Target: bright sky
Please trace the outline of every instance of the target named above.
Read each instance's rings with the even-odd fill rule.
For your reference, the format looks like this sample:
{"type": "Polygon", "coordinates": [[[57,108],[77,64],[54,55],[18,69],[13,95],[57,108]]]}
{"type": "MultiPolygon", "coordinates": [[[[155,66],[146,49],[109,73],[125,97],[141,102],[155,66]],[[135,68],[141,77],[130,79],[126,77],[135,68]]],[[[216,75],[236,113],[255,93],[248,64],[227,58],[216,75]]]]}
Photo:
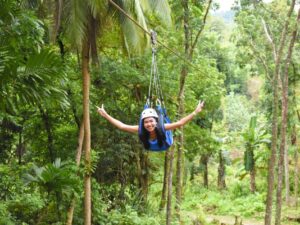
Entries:
{"type": "MultiPolygon", "coordinates": [[[[219,11],[226,11],[230,10],[230,9],[232,6],[235,0],[214,0],[214,2],[219,3],[220,6],[219,11]]],[[[271,0],[265,0],[263,1],[267,3],[273,1],[271,0]]]]}
{"type": "Polygon", "coordinates": [[[232,6],[234,2],[234,0],[214,0],[214,2],[219,3],[220,6],[219,11],[226,11],[230,10],[230,9],[232,6]]]}

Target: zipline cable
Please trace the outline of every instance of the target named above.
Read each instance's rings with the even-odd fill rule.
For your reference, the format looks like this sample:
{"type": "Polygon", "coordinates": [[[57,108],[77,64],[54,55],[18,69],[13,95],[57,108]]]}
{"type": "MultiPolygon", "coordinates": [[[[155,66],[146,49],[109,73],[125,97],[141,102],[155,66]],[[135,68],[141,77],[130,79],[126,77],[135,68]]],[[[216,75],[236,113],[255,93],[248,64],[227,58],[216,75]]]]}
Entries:
{"type": "MultiPolygon", "coordinates": [[[[128,18],[136,25],[141,29],[147,34],[151,37],[151,33],[148,31],[143,27],[129,15],[118,5],[112,0],[109,0],[109,2],[125,15],[128,18]]],[[[194,68],[197,69],[199,69],[184,57],[179,54],[167,46],[163,43],[161,41],[157,40],[157,44],[158,43],[165,48],[171,52],[184,61],[194,68]]]]}

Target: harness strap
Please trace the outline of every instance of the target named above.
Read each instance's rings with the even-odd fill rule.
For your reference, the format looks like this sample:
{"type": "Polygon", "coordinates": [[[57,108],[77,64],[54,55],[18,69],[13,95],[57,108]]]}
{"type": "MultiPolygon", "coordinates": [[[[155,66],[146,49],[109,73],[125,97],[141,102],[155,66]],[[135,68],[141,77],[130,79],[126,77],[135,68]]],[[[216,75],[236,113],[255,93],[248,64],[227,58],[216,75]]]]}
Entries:
{"type": "Polygon", "coordinates": [[[164,108],[164,101],[163,96],[158,69],[156,61],[156,54],[157,34],[155,31],[151,30],[150,30],[152,49],[152,60],[150,78],[149,87],[147,100],[146,104],[150,107],[153,107],[153,105],[159,103],[157,102],[158,101],[154,102],[153,95],[155,95],[159,101],[160,105],[162,105],[164,108]]]}

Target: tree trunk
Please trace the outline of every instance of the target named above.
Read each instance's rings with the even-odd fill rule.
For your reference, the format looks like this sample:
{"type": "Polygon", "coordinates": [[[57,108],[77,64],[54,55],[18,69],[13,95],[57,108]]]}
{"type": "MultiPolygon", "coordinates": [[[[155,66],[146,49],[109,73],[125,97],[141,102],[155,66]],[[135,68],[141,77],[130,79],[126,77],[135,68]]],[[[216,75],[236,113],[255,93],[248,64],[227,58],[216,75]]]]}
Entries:
{"type": "Polygon", "coordinates": [[[251,171],[250,172],[250,189],[251,193],[255,193],[256,191],[256,174],[255,161],[253,161],[254,165],[253,163],[253,167],[251,171]]]}
{"type": "Polygon", "coordinates": [[[84,191],[85,195],[84,202],[84,225],[91,225],[91,170],[91,144],[90,127],[89,104],[90,77],[89,70],[89,48],[90,44],[88,39],[84,39],[82,46],[82,65],[83,87],[83,110],[84,132],[84,140],[85,162],[85,167],[86,169],[84,181],[84,191]]]}
{"type": "MultiPolygon", "coordinates": [[[[149,181],[148,180],[149,174],[148,167],[149,162],[148,159],[148,152],[145,152],[137,147],[132,150],[135,151],[135,156],[137,168],[137,177],[140,193],[139,193],[143,203],[146,204],[147,200],[148,192],[148,185],[149,181]]],[[[133,143],[132,146],[135,146],[133,143]]]]}
{"type": "Polygon", "coordinates": [[[298,198],[299,180],[299,169],[298,154],[297,137],[297,132],[296,127],[294,124],[293,127],[291,137],[291,145],[294,147],[295,151],[294,155],[295,163],[294,180],[294,193],[295,205],[297,208],[298,204],[298,198]]]}
{"type": "MultiPolygon", "coordinates": [[[[183,169],[183,173],[182,188],[182,194],[183,192],[182,196],[184,193],[184,187],[186,187],[188,179],[188,174],[189,170],[188,172],[189,168],[188,170],[189,165],[187,165],[187,162],[186,164],[184,160],[183,163],[185,167],[183,169]]],[[[184,159],[185,161],[185,158],[184,159]]]]}
{"type": "Polygon", "coordinates": [[[169,166],[168,183],[168,192],[167,201],[166,218],[166,225],[171,225],[172,207],[172,186],[173,168],[174,150],[174,145],[167,151],[169,151],[169,155],[168,153],[169,159],[169,166]]]}
{"type": "Polygon", "coordinates": [[[192,164],[190,172],[190,181],[194,181],[195,171],[195,166],[193,162],[192,163],[192,164]]]}
{"type": "Polygon", "coordinates": [[[22,157],[25,151],[25,144],[22,139],[23,139],[22,136],[22,131],[20,131],[19,134],[19,139],[16,151],[16,153],[18,157],[18,164],[21,165],[22,163],[22,157]]]}
{"type": "Polygon", "coordinates": [[[295,0],[293,0],[290,7],[281,36],[280,40],[279,49],[275,61],[275,67],[273,83],[273,103],[272,108],[273,112],[272,119],[272,136],[271,151],[271,155],[269,159],[268,172],[268,177],[267,181],[268,181],[266,205],[265,216],[265,225],[271,225],[272,215],[272,200],[274,185],[274,170],[276,158],[277,145],[278,123],[277,119],[278,115],[278,83],[280,67],[281,59],[283,50],[285,43],[289,24],[289,20],[293,11],[295,3],[295,0]]]}
{"type": "Polygon", "coordinates": [[[49,115],[47,111],[48,110],[44,110],[41,105],[38,105],[41,115],[45,128],[47,135],[47,146],[49,154],[49,155],[51,162],[54,162],[55,157],[53,143],[53,136],[50,121],[49,115]]]}
{"type": "MultiPolygon", "coordinates": [[[[191,61],[193,54],[195,48],[198,41],[198,39],[204,28],[209,10],[212,2],[212,0],[209,0],[208,6],[203,19],[202,24],[193,42],[192,43],[191,32],[189,25],[189,0],[182,0],[183,13],[184,35],[184,46],[185,56],[187,61],[191,61]]],[[[183,128],[181,128],[177,153],[177,157],[176,184],[176,214],[180,223],[180,213],[182,194],[182,175],[184,166],[183,143],[184,139],[184,135],[183,128]]],[[[188,69],[186,63],[182,67],[181,72],[179,88],[178,101],[179,106],[178,107],[178,115],[180,119],[184,114],[184,89],[186,76],[188,75],[188,69]]]]}
{"type": "Polygon", "coordinates": [[[141,181],[141,185],[142,197],[144,203],[146,204],[147,200],[148,192],[148,178],[149,174],[148,167],[148,152],[140,151],[141,165],[141,171],[145,171],[141,173],[141,178],[140,176],[141,181]]]}
{"type": "Polygon", "coordinates": [[[299,157],[298,150],[296,147],[295,154],[295,164],[294,181],[294,190],[295,202],[296,200],[295,205],[297,208],[298,206],[298,200],[299,184],[299,157]]]}
{"type": "Polygon", "coordinates": [[[283,86],[282,97],[282,116],[281,135],[280,154],[278,162],[278,174],[277,193],[276,208],[275,225],[280,225],[281,223],[281,219],[282,197],[282,191],[283,169],[283,164],[285,151],[288,151],[285,149],[286,145],[286,134],[287,126],[288,98],[288,72],[291,59],[293,51],[294,45],[297,35],[298,24],[300,20],[300,10],[299,8],[296,26],[293,32],[288,51],[288,54],[286,59],[283,83],[282,88],[283,86]]]}
{"type": "MultiPolygon", "coordinates": [[[[295,150],[294,157],[295,161],[294,180],[294,192],[295,206],[298,207],[298,200],[299,182],[299,157],[298,148],[297,129],[295,123],[293,126],[291,137],[291,144],[294,148],[295,150]]],[[[298,105],[296,103],[296,90],[297,90],[296,86],[296,82],[294,82],[293,85],[293,101],[294,105],[298,105]]],[[[298,110],[296,110],[296,116],[298,117],[298,121],[300,121],[300,114],[298,110]]],[[[295,66],[293,63],[294,77],[298,76],[297,75],[295,67],[295,66]]]]}
{"type": "Polygon", "coordinates": [[[206,155],[201,155],[200,164],[201,162],[201,167],[203,167],[203,183],[204,187],[208,188],[208,161],[209,157],[206,155]]]}
{"type": "Polygon", "coordinates": [[[97,39],[99,23],[99,19],[98,18],[94,18],[91,14],[90,19],[91,27],[90,31],[90,35],[91,41],[90,39],[91,49],[91,54],[92,60],[91,60],[93,65],[98,67],[99,65],[99,60],[97,48],[97,39]]]}
{"type": "Polygon", "coordinates": [[[288,149],[288,145],[285,146],[284,157],[284,164],[285,178],[285,182],[286,194],[285,199],[286,197],[286,205],[289,206],[290,204],[290,190],[289,173],[289,164],[288,149]]]}
{"type": "Polygon", "coordinates": [[[50,35],[51,42],[55,42],[56,39],[58,35],[61,23],[61,17],[63,9],[63,0],[55,0],[55,9],[52,11],[54,11],[53,20],[54,21],[51,34],[50,35]]]}
{"type": "MultiPolygon", "coordinates": [[[[179,142],[177,146],[177,156],[176,175],[176,205],[175,205],[177,217],[180,222],[180,210],[182,190],[182,180],[183,156],[184,158],[183,151],[183,139],[184,141],[183,134],[183,127],[181,127],[180,130],[179,138],[179,142]]],[[[179,96],[179,117],[182,117],[184,110],[183,102],[184,90],[184,82],[183,80],[183,85],[180,81],[180,86],[182,85],[182,91],[179,96]]],[[[185,73],[184,77],[185,75],[186,77],[186,70],[185,70],[181,73],[185,73]]]]}
{"type": "Polygon", "coordinates": [[[219,159],[218,176],[218,188],[221,189],[225,189],[226,187],[225,176],[225,172],[226,168],[225,165],[225,161],[222,151],[222,149],[219,153],[219,159]]]}
{"type": "MultiPolygon", "coordinates": [[[[125,197],[125,193],[126,181],[126,177],[124,173],[124,160],[121,158],[118,163],[117,176],[117,181],[120,185],[119,193],[117,197],[116,205],[121,205],[123,201],[124,203],[125,197]]],[[[143,190],[141,191],[142,195],[142,199],[143,203],[145,202],[143,190]]]]}
{"type": "MultiPolygon", "coordinates": [[[[76,164],[79,168],[81,157],[82,152],[82,148],[84,137],[84,124],[82,120],[79,132],[78,140],[78,144],[76,152],[76,164]]],[[[71,202],[70,206],[67,213],[67,220],[66,225],[72,225],[73,217],[76,201],[74,197],[73,198],[71,202]]]]}
{"type": "Polygon", "coordinates": [[[71,106],[70,106],[73,113],[74,119],[77,126],[79,130],[80,129],[81,129],[82,120],[81,122],[80,119],[77,115],[78,114],[77,111],[78,107],[75,102],[72,91],[70,87],[69,86],[67,92],[70,103],[71,106]]]}
{"type": "Polygon", "coordinates": [[[280,61],[277,60],[276,65],[276,72],[274,73],[273,86],[273,103],[272,108],[273,112],[272,119],[272,135],[271,154],[269,160],[268,168],[267,189],[266,209],[265,214],[265,225],[271,225],[272,209],[272,200],[274,185],[274,170],[276,158],[277,145],[278,123],[277,119],[278,115],[278,85],[279,65],[280,61]]]}
{"type": "Polygon", "coordinates": [[[170,151],[166,151],[165,153],[164,170],[163,186],[162,191],[161,201],[159,209],[161,212],[165,207],[166,203],[167,189],[168,179],[169,171],[169,167],[170,151]]]}
{"type": "MultiPolygon", "coordinates": [[[[179,137],[179,142],[177,151],[176,184],[176,213],[179,221],[180,223],[180,212],[182,193],[182,179],[183,157],[183,142],[184,140],[183,127],[180,128],[181,131],[179,137]]],[[[184,45],[185,55],[187,59],[189,56],[190,48],[190,44],[189,17],[189,13],[188,0],[183,0],[182,5],[184,9],[184,14],[183,18],[184,26],[184,45]]],[[[178,116],[180,119],[183,115],[184,113],[184,92],[185,80],[188,73],[187,66],[184,64],[182,67],[181,71],[179,87],[178,102],[179,103],[178,110],[178,116]]]]}

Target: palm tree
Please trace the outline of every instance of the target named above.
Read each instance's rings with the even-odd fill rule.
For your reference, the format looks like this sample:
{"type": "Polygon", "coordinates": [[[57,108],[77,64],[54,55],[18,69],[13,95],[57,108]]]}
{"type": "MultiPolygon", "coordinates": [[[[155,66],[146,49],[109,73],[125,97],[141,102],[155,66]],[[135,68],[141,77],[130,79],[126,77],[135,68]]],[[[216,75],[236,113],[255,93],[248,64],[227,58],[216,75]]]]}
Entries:
{"type": "MultiPolygon", "coordinates": [[[[39,187],[42,194],[47,192],[48,198],[46,199],[54,199],[58,208],[60,203],[63,196],[71,196],[72,194],[79,193],[79,181],[76,176],[75,170],[73,165],[69,163],[63,162],[58,158],[52,163],[41,167],[34,165],[31,172],[25,174],[24,177],[25,184],[30,184],[34,183],[39,187]]],[[[58,215],[58,220],[60,217],[59,208],[57,211],[58,215]]],[[[47,207],[50,202],[48,202],[45,207],[47,207]]]]}
{"type": "MultiPolygon", "coordinates": [[[[44,33],[43,22],[25,11],[21,11],[16,1],[2,1],[5,13],[1,14],[1,21],[4,21],[1,25],[0,44],[0,117],[2,121],[0,123],[5,133],[9,124],[13,124],[17,129],[12,130],[14,133],[19,132],[19,146],[23,146],[22,139],[22,125],[25,119],[22,119],[23,122],[13,121],[12,116],[18,115],[23,118],[28,117],[28,107],[25,111],[23,106],[27,106],[33,107],[38,105],[42,108],[46,100],[64,105],[68,104],[66,97],[66,92],[62,89],[61,81],[65,79],[64,67],[60,58],[51,48],[43,48],[43,41],[44,33]],[[28,37],[34,33],[33,37],[28,37]]],[[[51,142],[48,142],[48,148],[50,157],[53,162],[54,156],[51,146],[51,142]]]]}

